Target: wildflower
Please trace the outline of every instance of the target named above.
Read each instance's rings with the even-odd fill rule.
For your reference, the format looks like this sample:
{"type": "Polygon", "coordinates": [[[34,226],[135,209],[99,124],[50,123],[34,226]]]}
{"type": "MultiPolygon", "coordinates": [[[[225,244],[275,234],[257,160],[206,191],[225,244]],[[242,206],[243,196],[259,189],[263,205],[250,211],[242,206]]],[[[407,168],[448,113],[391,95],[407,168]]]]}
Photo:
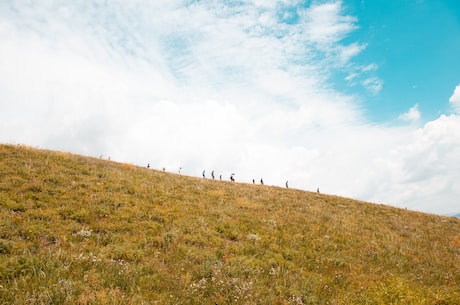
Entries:
{"type": "Polygon", "coordinates": [[[193,292],[197,292],[198,290],[206,288],[207,280],[206,278],[202,278],[198,283],[193,283],[189,286],[191,287],[193,292]]]}
{"type": "Polygon", "coordinates": [[[304,304],[301,296],[292,295],[289,299],[290,300],[288,300],[290,304],[291,304],[303,305],[304,304]]]}
{"type": "Polygon", "coordinates": [[[251,233],[249,234],[248,234],[247,238],[248,240],[252,240],[256,241],[262,239],[256,234],[251,233]]]}
{"type": "Polygon", "coordinates": [[[82,229],[82,230],[76,233],[75,234],[82,237],[90,237],[92,233],[92,230],[88,230],[82,229]]]}
{"type": "Polygon", "coordinates": [[[277,224],[275,220],[271,219],[270,219],[267,221],[270,226],[274,229],[278,228],[277,227],[277,224]]]}

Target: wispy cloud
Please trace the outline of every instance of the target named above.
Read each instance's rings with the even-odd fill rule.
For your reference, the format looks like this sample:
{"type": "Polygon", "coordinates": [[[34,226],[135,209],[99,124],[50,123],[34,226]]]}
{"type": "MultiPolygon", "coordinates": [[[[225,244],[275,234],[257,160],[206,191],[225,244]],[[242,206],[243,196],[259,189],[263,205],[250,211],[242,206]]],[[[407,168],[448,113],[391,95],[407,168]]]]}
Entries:
{"type": "Polygon", "coordinates": [[[370,77],[368,78],[367,78],[362,81],[362,85],[369,91],[373,94],[375,95],[379,93],[382,89],[383,85],[383,81],[380,79],[376,77],[370,77]]]}
{"type": "MultiPolygon", "coordinates": [[[[412,125],[393,127],[373,125],[364,118],[358,101],[333,89],[329,81],[337,70],[347,73],[350,84],[363,87],[376,95],[382,90],[383,82],[377,75],[379,67],[373,62],[357,65],[354,60],[367,45],[360,42],[342,43],[358,26],[359,19],[345,14],[341,1],[305,5],[302,1],[248,1],[230,2],[214,0],[196,1],[85,1],[33,3],[29,1],[0,2],[0,141],[17,142],[93,155],[112,155],[111,159],[155,166],[176,172],[182,166],[184,174],[199,175],[203,169],[215,170],[226,177],[233,171],[240,182],[262,177],[269,184],[282,185],[289,179],[290,186],[311,190],[320,187],[325,192],[426,210],[451,211],[460,192],[457,175],[449,164],[460,164],[456,152],[460,146],[454,133],[441,131],[458,128],[459,116],[444,116],[422,127],[412,125]],[[435,190],[446,194],[444,209],[429,206],[423,195],[433,199],[435,190]],[[438,160],[430,154],[437,152],[438,160]]],[[[417,106],[405,115],[414,119],[419,112],[417,106]]],[[[450,102],[459,103],[455,93],[450,102]]]]}
{"type": "Polygon", "coordinates": [[[353,87],[360,86],[365,89],[372,95],[378,95],[382,90],[384,85],[384,81],[377,76],[378,67],[376,63],[372,63],[364,66],[355,65],[351,67],[346,67],[348,68],[344,70],[349,74],[345,78],[345,80],[349,86],[353,87]]]}

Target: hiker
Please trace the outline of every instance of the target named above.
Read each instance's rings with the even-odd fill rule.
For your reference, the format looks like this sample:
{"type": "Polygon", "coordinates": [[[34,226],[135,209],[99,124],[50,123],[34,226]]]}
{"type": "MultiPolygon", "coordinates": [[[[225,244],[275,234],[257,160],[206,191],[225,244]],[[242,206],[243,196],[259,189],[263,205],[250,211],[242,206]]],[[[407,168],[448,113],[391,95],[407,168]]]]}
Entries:
{"type": "Polygon", "coordinates": [[[255,184],[255,179],[254,180],[253,178],[252,183],[255,184]]]}
{"type": "Polygon", "coordinates": [[[287,180],[285,186],[286,184],[286,188],[290,188],[288,186],[288,182],[287,180]]]}
{"type": "Polygon", "coordinates": [[[214,169],[211,173],[211,176],[214,181],[215,178],[214,173],[214,169]]]}
{"type": "Polygon", "coordinates": [[[147,168],[150,168],[150,163],[148,163],[147,168]]]}
{"type": "Polygon", "coordinates": [[[320,194],[320,191],[318,187],[317,189],[317,193],[320,194]]]}
{"type": "Polygon", "coordinates": [[[182,167],[180,167],[179,170],[179,174],[181,174],[182,167]]]}
{"type": "Polygon", "coordinates": [[[205,176],[205,170],[203,170],[202,174],[203,178],[207,178],[205,176]]]}
{"type": "Polygon", "coordinates": [[[261,185],[265,185],[264,184],[262,177],[260,181],[261,185]]]}
{"type": "Polygon", "coordinates": [[[230,177],[230,179],[233,183],[235,181],[234,176],[236,174],[232,173],[230,177]]]}
{"type": "Polygon", "coordinates": [[[222,177],[221,173],[219,177],[220,181],[222,181],[222,177]]]}

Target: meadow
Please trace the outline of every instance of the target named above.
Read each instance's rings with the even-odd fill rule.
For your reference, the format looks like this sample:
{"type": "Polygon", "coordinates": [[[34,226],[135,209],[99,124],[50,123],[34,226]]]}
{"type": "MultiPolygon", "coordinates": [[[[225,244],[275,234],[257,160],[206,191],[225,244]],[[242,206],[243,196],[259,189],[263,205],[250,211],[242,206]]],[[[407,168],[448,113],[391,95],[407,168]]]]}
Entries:
{"type": "Polygon", "coordinates": [[[439,304],[460,304],[460,219],[417,212],[329,195],[276,187],[218,181],[172,174],[136,166],[61,152],[50,151],[15,145],[0,145],[0,304],[439,304]]]}

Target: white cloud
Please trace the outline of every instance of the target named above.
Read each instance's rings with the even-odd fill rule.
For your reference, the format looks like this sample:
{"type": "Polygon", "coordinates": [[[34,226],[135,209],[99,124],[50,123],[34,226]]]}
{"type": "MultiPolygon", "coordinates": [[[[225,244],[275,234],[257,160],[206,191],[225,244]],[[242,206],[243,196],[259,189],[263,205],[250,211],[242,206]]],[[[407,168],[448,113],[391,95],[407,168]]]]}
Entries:
{"type": "Polygon", "coordinates": [[[366,46],[357,44],[357,43],[350,44],[352,45],[342,47],[340,51],[340,61],[341,65],[345,65],[346,64],[354,57],[360,53],[366,46]]]}
{"type": "Polygon", "coordinates": [[[418,108],[418,104],[415,104],[414,106],[410,108],[408,112],[404,113],[399,116],[399,119],[404,120],[402,121],[414,122],[419,120],[421,116],[421,114],[418,108]]]}
{"type": "Polygon", "coordinates": [[[405,203],[410,209],[427,210],[435,209],[445,213],[457,211],[460,195],[460,187],[458,183],[460,176],[460,167],[458,158],[460,151],[460,136],[455,131],[460,129],[460,117],[456,115],[447,116],[443,115],[437,119],[427,123],[423,127],[416,130],[407,139],[407,143],[400,145],[392,151],[390,156],[392,161],[394,174],[390,175],[394,178],[391,184],[391,192],[388,192],[388,198],[393,202],[405,203]]]}
{"type": "Polygon", "coordinates": [[[341,1],[328,3],[311,5],[311,7],[304,12],[307,22],[308,29],[307,30],[308,37],[311,42],[324,46],[337,43],[344,37],[352,31],[356,29],[356,25],[357,19],[352,16],[346,16],[342,14],[342,10],[341,1]]]}
{"type": "Polygon", "coordinates": [[[452,95],[449,100],[457,111],[460,111],[460,84],[456,86],[452,95]]]}
{"type": "MultiPolygon", "coordinates": [[[[389,127],[367,124],[355,99],[331,90],[328,79],[334,69],[345,68],[351,70],[349,81],[361,85],[376,94],[382,89],[383,81],[373,74],[378,68],[376,64],[354,65],[353,60],[366,45],[355,43],[344,45],[340,42],[357,27],[357,18],[344,15],[340,1],[290,9],[289,13],[298,14],[298,18],[288,17],[282,12],[300,1],[249,1],[234,6],[218,1],[185,2],[180,1],[111,1],[99,7],[92,1],[57,2],[49,1],[45,5],[19,1],[0,4],[0,142],[16,142],[96,156],[109,154],[112,159],[176,171],[182,165],[184,174],[199,175],[203,169],[215,170],[226,178],[234,171],[238,181],[249,181],[263,177],[267,184],[283,185],[288,179],[291,187],[315,190],[319,186],[323,192],[437,212],[452,211],[452,198],[459,198],[458,176],[448,164],[458,164],[458,116],[441,117],[417,130],[415,126],[389,127]],[[430,205],[438,192],[444,192],[445,206],[430,205]]],[[[417,107],[406,114],[408,118],[415,118],[418,111],[417,107]]]]}

